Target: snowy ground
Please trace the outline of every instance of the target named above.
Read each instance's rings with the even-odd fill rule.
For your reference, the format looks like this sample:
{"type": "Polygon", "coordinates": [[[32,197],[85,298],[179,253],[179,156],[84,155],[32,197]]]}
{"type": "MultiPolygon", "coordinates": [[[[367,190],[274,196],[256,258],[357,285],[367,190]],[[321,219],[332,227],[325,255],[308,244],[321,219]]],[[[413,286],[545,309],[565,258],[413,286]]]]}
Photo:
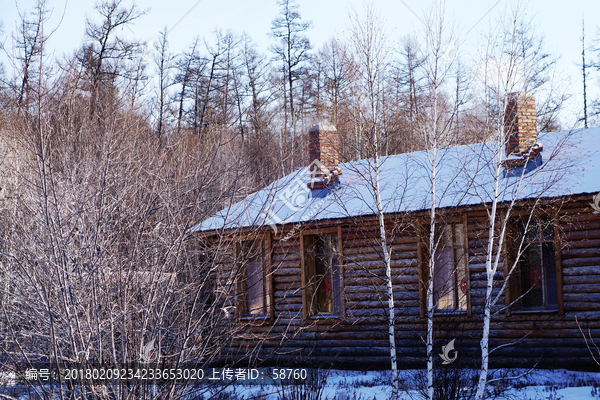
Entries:
{"type": "MultiPolygon", "coordinates": [[[[500,400],[600,400],[600,373],[582,372],[563,370],[536,370],[532,371],[514,370],[499,370],[493,372],[493,377],[520,377],[516,379],[497,380],[491,384],[488,398],[500,400]]],[[[322,397],[307,397],[312,399],[316,398],[336,400],[386,400],[390,398],[391,389],[389,372],[328,371],[326,379],[326,383],[322,388],[322,397]]],[[[275,386],[255,387],[234,386],[229,392],[231,399],[253,399],[278,400],[306,398],[298,395],[304,389],[295,387],[279,387],[275,386]]],[[[412,400],[423,399],[422,395],[418,389],[419,383],[424,377],[424,371],[400,371],[402,385],[401,400],[412,400]]],[[[465,399],[471,398],[467,394],[468,388],[465,392],[465,399]]],[[[471,370],[473,378],[476,373],[471,370]]]]}
{"type": "MultiPolygon", "coordinates": [[[[310,370],[309,377],[300,385],[273,385],[257,386],[235,385],[210,389],[198,387],[193,388],[194,395],[185,397],[189,399],[244,400],[249,399],[276,400],[296,400],[300,399],[321,400],[386,400],[390,398],[391,388],[389,371],[372,371],[368,372],[329,370],[310,370]]],[[[567,370],[497,370],[492,372],[491,379],[504,378],[491,382],[487,398],[501,400],[600,400],[600,373],[571,371],[567,370]]],[[[425,378],[423,370],[400,371],[401,400],[415,400],[424,398],[419,388],[423,388],[425,378]]],[[[476,371],[463,370],[461,376],[462,387],[460,399],[472,399],[473,387],[477,379],[476,371]]],[[[27,395],[10,390],[11,399],[28,399],[27,395]]],[[[448,382],[457,382],[451,378],[448,382]]],[[[0,389],[0,393],[6,392],[0,389]]]]}

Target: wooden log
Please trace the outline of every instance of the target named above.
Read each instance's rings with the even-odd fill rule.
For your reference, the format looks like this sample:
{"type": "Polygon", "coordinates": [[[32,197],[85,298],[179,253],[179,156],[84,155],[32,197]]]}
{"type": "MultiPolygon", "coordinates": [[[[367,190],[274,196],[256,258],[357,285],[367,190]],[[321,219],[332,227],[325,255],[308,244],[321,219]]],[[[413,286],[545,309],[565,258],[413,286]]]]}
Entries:
{"type": "MultiPolygon", "coordinates": [[[[471,264],[476,264],[483,265],[485,269],[486,259],[486,254],[487,253],[483,252],[479,254],[476,254],[470,253],[469,262],[471,264]]],[[[494,254],[495,256],[495,251],[494,254]]]]}
{"type": "Polygon", "coordinates": [[[600,221],[600,216],[597,214],[592,213],[594,212],[590,212],[591,206],[587,212],[569,213],[561,215],[559,219],[560,224],[567,223],[575,223],[585,221],[600,221]]]}
{"type": "Polygon", "coordinates": [[[301,310],[291,310],[287,311],[279,311],[275,313],[276,319],[276,323],[282,325],[273,325],[273,332],[278,328],[284,329],[285,331],[289,331],[295,327],[300,327],[303,323],[303,316],[301,310]]]}
{"type": "MultiPolygon", "coordinates": [[[[480,289],[486,289],[487,287],[487,281],[481,280],[477,280],[471,279],[470,286],[471,290],[475,289],[479,290],[480,289]]],[[[500,277],[494,280],[494,288],[501,288],[502,284],[503,284],[502,277],[500,277]]]]}
{"type": "Polygon", "coordinates": [[[600,293],[563,293],[563,300],[566,302],[600,302],[600,293]]]}
{"type": "Polygon", "coordinates": [[[586,302],[568,301],[563,302],[563,307],[565,311],[600,311],[600,303],[594,302],[586,302]]]}
{"type": "MultiPolygon", "coordinates": [[[[345,293],[346,302],[357,302],[380,301],[384,303],[388,301],[387,297],[387,293],[383,290],[377,292],[345,293]]],[[[394,292],[394,300],[408,300],[417,301],[419,300],[419,296],[418,292],[394,292]]]]}
{"type": "Polygon", "coordinates": [[[295,248],[299,250],[299,245],[300,245],[299,241],[299,237],[295,236],[296,237],[289,238],[288,240],[284,241],[277,238],[273,240],[272,245],[274,249],[279,249],[283,250],[286,249],[295,248]]]}
{"type": "MultiPolygon", "coordinates": [[[[346,312],[351,314],[352,317],[372,315],[387,315],[387,310],[382,306],[381,302],[374,301],[372,302],[356,302],[350,303],[351,307],[347,307],[346,312]]],[[[395,301],[396,307],[402,307],[402,310],[395,310],[395,312],[398,316],[413,315],[420,315],[420,307],[417,302],[405,304],[395,301]]]]}
{"type": "MultiPolygon", "coordinates": [[[[366,254],[371,253],[380,253],[381,249],[380,243],[376,246],[370,247],[356,247],[348,246],[346,243],[344,246],[344,255],[366,254]]],[[[391,251],[395,253],[395,252],[412,251],[416,251],[417,247],[416,241],[413,243],[399,244],[391,246],[391,251]]]]}
{"type": "Polygon", "coordinates": [[[284,271],[293,269],[300,268],[300,263],[299,259],[294,261],[274,261],[273,264],[273,269],[276,271],[284,271]]]}
{"type": "Polygon", "coordinates": [[[600,228],[595,230],[576,230],[569,232],[565,232],[561,237],[563,240],[570,241],[588,239],[588,240],[593,239],[600,239],[600,228]]]}
{"type": "Polygon", "coordinates": [[[301,283],[301,279],[300,276],[289,275],[285,275],[273,274],[273,281],[275,284],[294,283],[301,283]]]}
{"type": "MultiPolygon", "coordinates": [[[[348,294],[363,293],[386,293],[388,287],[383,285],[354,285],[346,284],[344,289],[344,293],[348,294]]],[[[405,293],[416,292],[418,296],[418,285],[393,285],[393,290],[395,295],[399,293],[405,293]]]]}
{"type": "Polygon", "coordinates": [[[572,276],[593,275],[600,275],[600,265],[585,266],[581,266],[565,267],[563,262],[563,267],[562,271],[564,276],[572,276]]]}
{"type": "MultiPolygon", "coordinates": [[[[565,245],[567,246],[567,251],[568,249],[581,248],[593,248],[600,249],[600,239],[595,239],[593,240],[581,240],[565,241],[565,245]]],[[[565,251],[563,249],[563,251],[561,253],[565,251]]]]}
{"type": "Polygon", "coordinates": [[[581,220],[568,223],[560,223],[560,229],[564,232],[585,231],[598,230],[600,227],[600,219],[592,220],[585,220],[581,219],[581,220]]]}
{"type": "Polygon", "coordinates": [[[296,261],[301,259],[301,257],[299,253],[274,253],[272,257],[272,260],[275,264],[276,262],[291,261],[296,261]]]}
{"type": "MultiPolygon", "coordinates": [[[[479,298],[477,297],[485,298],[487,289],[485,287],[481,289],[479,289],[471,288],[470,292],[471,298],[479,298]]],[[[499,293],[500,290],[499,287],[494,287],[492,291],[492,295],[495,296],[499,293]]]]}
{"type": "Polygon", "coordinates": [[[296,310],[301,309],[302,305],[302,299],[299,295],[298,297],[278,298],[275,303],[275,309],[278,310],[283,311],[296,310]]]}
{"type": "Polygon", "coordinates": [[[295,298],[301,298],[302,294],[300,290],[276,290],[274,294],[276,299],[295,298]]]}
{"type": "Polygon", "coordinates": [[[600,248],[595,248],[590,248],[565,249],[561,250],[561,256],[563,261],[568,259],[575,258],[592,258],[600,256],[600,248]]]}
{"type": "Polygon", "coordinates": [[[300,276],[301,268],[300,270],[299,264],[297,268],[277,268],[275,265],[276,269],[275,267],[273,271],[274,276],[300,276]]]}
{"type": "MultiPolygon", "coordinates": [[[[475,272],[477,273],[471,272],[470,278],[471,276],[471,282],[476,281],[482,281],[486,282],[487,280],[487,273],[484,268],[484,272],[475,272]]],[[[494,281],[503,281],[503,270],[499,267],[498,269],[494,275],[494,281]]]]}
{"type": "Polygon", "coordinates": [[[470,269],[471,273],[478,272],[485,272],[486,270],[486,264],[484,263],[475,263],[474,257],[469,259],[469,271],[470,269]]]}
{"type": "Polygon", "coordinates": [[[563,276],[563,285],[564,283],[563,292],[566,285],[592,284],[596,284],[595,291],[599,290],[597,284],[600,284],[600,275],[581,275],[577,276],[563,276]]]}
{"type": "Polygon", "coordinates": [[[494,352],[492,357],[498,358],[499,357],[522,357],[526,353],[526,357],[532,360],[536,358],[544,357],[563,357],[567,354],[572,357],[575,356],[584,357],[589,355],[587,348],[581,347],[580,348],[574,347],[526,347],[508,346],[495,352],[494,352]]]}
{"type": "Polygon", "coordinates": [[[301,285],[302,284],[298,283],[296,284],[275,285],[274,288],[273,294],[277,297],[282,297],[282,295],[278,293],[287,292],[293,292],[298,293],[298,296],[301,296],[301,285]]]}
{"type": "MultiPolygon", "coordinates": [[[[487,251],[488,238],[479,238],[477,239],[471,239],[468,241],[468,245],[470,250],[477,250],[477,248],[480,252],[484,252],[487,251]]],[[[497,240],[495,240],[495,242],[493,246],[493,251],[496,252],[497,250],[497,240]]]]}
{"type": "MultiPolygon", "coordinates": [[[[352,279],[352,280],[361,278],[364,279],[380,279],[377,277],[385,278],[385,268],[374,268],[370,269],[364,268],[345,268],[344,273],[344,277],[347,279],[352,279]]],[[[400,277],[404,276],[410,279],[414,279],[414,277],[418,277],[418,272],[416,267],[412,268],[401,269],[393,269],[392,272],[394,276],[400,277]]]]}
{"type": "MultiPolygon", "coordinates": [[[[385,276],[380,277],[369,277],[367,278],[357,277],[350,279],[349,278],[345,280],[346,284],[346,287],[353,286],[385,285],[385,276]]],[[[403,284],[408,285],[414,284],[418,285],[419,279],[418,275],[407,275],[403,276],[392,276],[392,285],[401,285],[403,284]]]]}
{"type": "MultiPolygon", "coordinates": [[[[347,309],[351,310],[362,309],[387,309],[387,300],[382,300],[380,301],[376,300],[371,301],[349,301],[346,303],[347,309]]],[[[409,307],[418,307],[418,301],[414,300],[397,300],[395,299],[394,303],[395,307],[402,308],[409,307]]]]}
{"type": "MultiPolygon", "coordinates": [[[[599,284],[589,283],[581,283],[574,285],[563,285],[563,294],[570,293],[586,293],[593,294],[598,292],[599,288],[599,284]]],[[[597,277],[599,281],[600,277],[597,277]]]]}
{"type": "MultiPolygon", "coordinates": [[[[361,253],[350,255],[348,255],[345,251],[344,256],[344,263],[352,263],[359,262],[361,263],[369,261],[383,261],[383,254],[371,253],[361,253]]],[[[392,261],[396,260],[405,259],[417,259],[417,251],[404,251],[402,252],[392,252],[391,257],[392,261]]]]}
{"type": "MultiPolygon", "coordinates": [[[[356,268],[364,269],[368,269],[373,268],[375,269],[383,267],[383,261],[362,261],[360,262],[348,262],[344,264],[345,268],[350,269],[358,269],[356,268]]],[[[419,262],[415,259],[405,259],[397,260],[393,259],[395,260],[391,260],[391,267],[416,267],[419,262]]]]}

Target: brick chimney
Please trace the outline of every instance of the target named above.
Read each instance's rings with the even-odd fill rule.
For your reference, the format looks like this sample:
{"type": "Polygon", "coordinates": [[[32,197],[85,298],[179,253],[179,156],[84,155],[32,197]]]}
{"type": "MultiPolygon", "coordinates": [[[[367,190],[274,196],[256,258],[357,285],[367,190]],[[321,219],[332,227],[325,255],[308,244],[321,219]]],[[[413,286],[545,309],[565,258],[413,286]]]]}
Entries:
{"type": "Polygon", "coordinates": [[[537,142],[537,134],[536,105],[534,96],[526,92],[516,92],[509,94],[506,107],[504,119],[504,132],[506,139],[506,145],[505,149],[507,157],[512,156],[519,156],[529,153],[532,148],[537,142]]]}
{"type": "Polygon", "coordinates": [[[339,136],[336,128],[332,125],[319,124],[313,126],[309,132],[309,166],[312,178],[310,188],[321,188],[325,187],[336,179],[341,174],[341,170],[338,165],[339,163],[339,136]]]}

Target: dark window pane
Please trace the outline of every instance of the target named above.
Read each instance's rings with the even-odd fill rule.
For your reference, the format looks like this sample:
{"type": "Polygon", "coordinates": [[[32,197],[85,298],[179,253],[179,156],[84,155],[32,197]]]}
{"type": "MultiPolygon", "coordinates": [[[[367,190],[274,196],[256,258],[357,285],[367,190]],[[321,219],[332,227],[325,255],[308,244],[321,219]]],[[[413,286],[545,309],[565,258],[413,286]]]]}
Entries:
{"type": "Polygon", "coordinates": [[[537,218],[530,218],[524,217],[519,220],[519,227],[521,232],[525,232],[525,241],[534,241],[539,240],[539,222],[537,218]]]}
{"type": "Polygon", "coordinates": [[[555,254],[554,243],[549,242],[542,244],[542,253],[546,290],[546,306],[554,308],[558,307],[557,282],[556,269],[555,254]]]}
{"type": "Polygon", "coordinates": [[[339,261],[339,257],[337,255],[332,258],[332,278],[333,290],[332,297],[333,309],[333,313],[337,315],[341,314],[342,307],[342,303],[341,292],[342,294],[341,285],[341,277],[339,261]]]}
{"type": "Polygon", "coordinates": [[[330,238],[329,236],[318,236],[315,240],[315,276],[317,300],[316,309],[316,313],[332,313],[332,294],[333,286],[331,276],[331,267],[330,238]]]}
{"type": "Polygon", "coordinates": [[[456,246],[463,247],[464,245],[464,229],[463,224],[454,224],[453,227],[453,245],[456,246]]]}
{"type": "Polygon", "coordinates": [[[264,312],[264,289],[263,266],[261,261],[254,261],[247,264],[247,287],[248,309],[248,313],[252,315],[258,315],[264,312]]]}
{"type": "Polygon", "coordinates": [[[542,239],[545,240],[553,240],[554,236],[554,222],[552,218],[544,218],[540,220],[540,221],[542,225],[541,227],[542,233],[542,239]]]}
{"type": "Polygon", "coordinates": [[[523,308],[541,308],[544,306],[542,280],[541,259],[540,248],[539,244],[532,243],[527,246],[522,255],[520,264],[521,292],[523,295],[521,302],[523,308]]]}
{"type": "Polygon", "coordinates": [[[458,248],[454,250],[454,259],[456,270],[455,276],[455,280],[457,283],[456,291],[458,299],[457,300],[457,309],[464,311],[468,310],[467,309],[467,278],[466,274],[467,268],[467,254],[463,248],[458,248]]]}
{"type": "Polygon", "coordinates": [[[334,254],[339,254],[339,250],[338,235],[331,235],[331,252],[334,254]]]}
{"type": "Polygon", "coordinates": [[[453,256],[453,248],[436,249],[435,256],[434,284],[434,303],[436,303],[438,309],[453,309],[455,305],[454,298],[454,291],[453,256]]]}
{"type": "Polygon", "coordinates": [[[329,252],[329,244],[327,239],[329,239],[328,237],[324,236],[317,236],[315,239],[315,256],[318,257],[324,257],[328,256],[329,252]]]}
{"type": "Polygon", "coordinates": [[[341,278],[339,260],[338,235],[316,235],[308,237],[314,245],[306,247],[305,260],[310,287],[306,289],[307,293],[310,297],[310,312],[312,315],[321,314],[340,314],[342,309],[341,302],[341,278]],[[314,269],[309,269],[309,263],[314,263],[314,269]]]}

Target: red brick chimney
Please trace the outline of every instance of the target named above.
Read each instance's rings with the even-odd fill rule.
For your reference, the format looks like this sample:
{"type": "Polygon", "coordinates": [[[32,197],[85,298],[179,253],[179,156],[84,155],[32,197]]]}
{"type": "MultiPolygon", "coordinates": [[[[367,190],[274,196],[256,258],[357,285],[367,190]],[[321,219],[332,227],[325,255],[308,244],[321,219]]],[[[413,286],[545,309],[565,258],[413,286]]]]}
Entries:
{"type": "Polygon", "coordinates": [[[309,132],[309,166],[312,178],[312,182],[309,186],[312,188],[323,188],[336,179],[341,173],[339,166],[339,136],[336,128],[332,125],[319,124],[313,126],[309,132]]]}
{"type": "Polygon", "coordinates": [[[519,156],[528,153],[537,142],[537,131],[536,110],[535,97],[529,93],[525,92],[516,92],[508,95],[504,119],[504,132],[506,140],[506,145],[505,149],[507,157],[513,155],[519,156]]]}

